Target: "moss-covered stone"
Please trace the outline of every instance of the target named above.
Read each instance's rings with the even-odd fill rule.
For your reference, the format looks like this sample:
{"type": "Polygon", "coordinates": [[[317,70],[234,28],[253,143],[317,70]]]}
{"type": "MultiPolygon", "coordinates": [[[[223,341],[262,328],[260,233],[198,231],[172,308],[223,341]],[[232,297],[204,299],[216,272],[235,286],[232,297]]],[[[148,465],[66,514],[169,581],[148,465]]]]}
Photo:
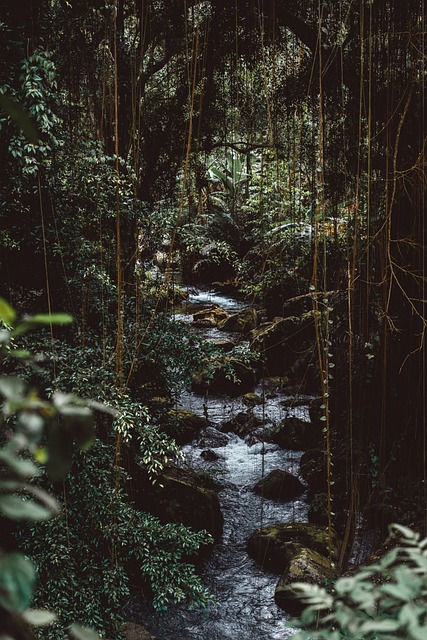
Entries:
{"type": "Polygon", "coordinates": [[[274,442],[284,449],[299,451],[317,446],[321,442],[322,431],[318,424],[313,424],[310,422],[305,421],[293,416],[284,419],[269,435],[269,441],[274,442]]]}
{"type": "Polygon", "coordinates": [[[174,467],[169,467],[160,474],[155,485],[151,484],[142,471],[138,483],[133,492],[136,498],[137,506],[155,515],[164,523],[168,522],[181,523],[191,527],[195,530],[207,529],[215,539],[221,538],[223,527],[223,516],[219,505],[218,492],[221,486],[208,476],[191,470],[174,467]]]}
{"type": "Polygon", "coordinates": [[[248,333],[256,328],[259,323],[259,314],[257,310],[253,308],[245,308],[229,316],[220,322],[218,326],[221,330],[235,332],[248,333]]]}
{"type": "Polygon", "coordinates": [[[258,529],[250,536],[247,545],[247,550],[249,555],[265,568],[280,573],[287,569],[291,560],[303,548],[308,548],[326,557],[329,557],[329,548],[331,543],[332,558],[336,559],[337,549],[336,535],[332,531],[332,538],[330,542],[328,528],[306,523],[282,523],[258,529]]]}
{"type": "Polygon", "coordinates": [[[217,305],[210,306],[211,307],[197,311],[193,314],[193,325],[199,327],[217,327],[221,321],[225,321],[229,317],[228,313],[217,305]]]}
{"type": "Polygon", "coordinates": [[[149,633],[147,629],[141,625],[131,622],[127,622],[122,625],[121,632],[125,640],[156,640],[156,638],[149,633]]]}
{"type": "Polygon", "coordinates": [[[290,500],[301,494],[306,489],[298,478],[292,474],[284,470],[279,469],[275,469],[257,483],[254,487],[254,491],[268,499],[279,500],[290,500]]]}
{"type": "Polygon", "coordinates": [[[194,373],[192,387],[196,393],[203,393],[207,390],[215,394],[236,396],[253,389],[255,382],[255,374],[253,369],[238,359],[230,355],[225,365],[235,373],[233,377],[225,368],[215,368],[216,363],[211,363],[214,368],[213,372],[210,371],[210,363],[206,363],[205,369],[194,373]]]}
{"type": "Polygon", "coordinates": [[[262,420],[253,415],[250,411],[246,412],[240,412],[227,421],[222,425],[221,430],[225,432],[231,432],[242,437],[244,437],[250,434],[262,424],[262,420]]]}
{"type": "Polygon", "coordinates": [[[178,444],[182,445],[190,442],[199,435],[201,431],[209,426],[209,423],[206,419],[186,410],[174,409],[167,412],[167,413],[161,420],[160,424],[162,429],[169,435],[175,439],[178,444]]]}
{"type": "Polygon", "coordinates": [[[296,614],[302,610],[304,605],[300,600],[296,598],[295,592],[291,585],[295,582],[304,582],[312,584],[322,585],[328,580],[330,580],[333,574],[333,568],[329,559],[316,551],[306,548],[302,548],[295,556],[291,558],[289,565],[285,570],[276,587],[275,594],[275,600],[277,605],[281,608],[291,613],[296,614]]]}

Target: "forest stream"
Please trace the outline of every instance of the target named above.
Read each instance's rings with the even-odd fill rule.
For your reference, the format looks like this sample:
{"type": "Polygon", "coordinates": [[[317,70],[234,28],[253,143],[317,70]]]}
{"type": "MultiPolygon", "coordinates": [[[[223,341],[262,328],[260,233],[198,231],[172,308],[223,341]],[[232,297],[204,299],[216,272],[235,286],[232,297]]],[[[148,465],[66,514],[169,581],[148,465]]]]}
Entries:
{"type": "MultiPolygon", "coordinates": [[[[277,444],[257,442],[251,444],[231,432],[225,445],[214,449],[220,458],[212,462],[201,458],[203,439],[184,446],[185,459],[184,464],[211,475],[224,486],[219,496],[224,522],[224,531],[221,541],[216,543],[200,569],[204,583],[216,597],[218,604],[205,609],[188,610],[185,606],[171,607],[164,615],[154,614],[151,610],[141,609],[139,604],[131,615],[160,640],[221,640],[238,638],[242,640],[271,640],[291,637],[294,632],[288,623],[290,616],[275,605],[274,594],[278,576],[261,568],[248,555],[246,549],[247,539],[256,528],[280,522],[307,522],[307,503],[304,495],[287,503],[263,499],[251,490],[257,481],[272,470],[280,468],[298,475],[300,452],[283,450],[277,444]]],[[[187,391],[179,400],[178,406],[208,418],[211,425],[219,430],[222,424],[246,408],[241,397],[213,396],[206,397],[187,391]]],[[[288,416],[294,415],[309,422],[308,405],[299,404],[291,408],[288,396],[279,391],[271,392],[268,379],[260,382],[253,391],[266,399],[264,404],[254,408],[254,414],[263,420],[265,425],[276,423],[288,416]]],[[[191,322],[193,309],[217,304],[232,314],[246,305],[235,299],[211,292],[192,290],[185,312],[176,314],[176,322],[191,322]]],[[[215,329],[199,329],[207,340],[227,336],[215,329]]]]}

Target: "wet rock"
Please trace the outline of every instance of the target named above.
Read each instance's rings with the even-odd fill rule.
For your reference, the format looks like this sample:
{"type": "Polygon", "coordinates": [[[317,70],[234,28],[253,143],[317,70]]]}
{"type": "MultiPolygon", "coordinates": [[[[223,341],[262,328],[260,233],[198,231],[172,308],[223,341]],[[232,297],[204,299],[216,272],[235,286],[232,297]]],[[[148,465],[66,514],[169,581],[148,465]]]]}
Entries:
{"type": "Polygon", "coordinates": [[[288,566],[285,570],[276,587],[275,594],[275,600],[277,605],[281,608],[295,615],[301,612],[305,605],[297,597],[291,585],[295,582],[303,582],[312,584],[323,585],[328,580],[330,580],[333,574],[333,568],[328,558],[317,552],[307,548],[302,548],[290,561],[288,566]]]}
{"type": "Polygon", "coordinates": [[[211,449],[207,449],[209,450],[203,450],[200,455],[204,460],[209,461],[216,461],[220,459],[221,457],[216,452],[211,449]]]}
{"type": "Polygon", "coordinates": [[[300,316],[276,317],[270,322],[263,323],[251,333],[251,348],[261,354],[265,361],[270,374],[275,375],[282,375],[286,373],[297,374],[293,369],[297,363],[299,375],[304,363],[309,364],[312,358],[312,353],[315,343],[315,329],[314,310],[300,316]]]}
{"type": "MultiPolygon", "coordinates": [[[[329,537],[328,528],[306,523],[284,523],[258,529],[250,536],[247,545],[248,554],[261,565],[267,569],[280,573],[284,572],[289,566],[292,558],[298,554],[302,548],[306,548],[316,552],[325,557],[329,557],[329,537]]],[[[336,535],[332,532],[331,546],[333,559],[335,559],[337,551],[336,535]]]]}
{"type": "Polygon", "coordinates": [[[228,313],[217,305],[210,306],[211,307],[197,311],[193,314],[193,326],[198,327],[217,327],[221,321],[225,321],[229,317],[228,313]]]}
{"type": "Polygon", "coordinates": [[[192,441],[202,430],[207,428],[209,423],[206,419],[186,410],[178,409],[174,409],[167,412],[166,416],[161,419],[160,424],[161,428],[170,436],[174,438],[179,445],[186,444],[192,441]]]}
{"type": "Polygon", "coordinates": [[[219,503],[218,494],[220,486],[208,476],[192,470],[174,467],[170,467],[159,474],[157,483],[153,486],[146,477],[142,469],[140,479],[134,479],[134,494],[137,506],[155,515],[164,523],[168,522],[181,523],[191,527],[197,531],[205,529],[216,539],[221,538],[223,526],[223,518],[219,503]]]}
{"type": "Polygon", "coordinates": [[[290,500],[304,492],[305,488],[304,486],[298,478],[289,472],[279,469],[275,469],[257,483],[254,487],[254,491],[266,498],[277,500],[290,500]]]}
{"type": "Polygon", "coordinates": [[[221,430],[224,432],[231,432],[241,437],[244,437],[250,434],[262,424],[262,420],[258,418],[248,411],[249,412],[240,412],[227,421],[223,423],[221,430]]]}
{"type": "Polygon", "coordinates": [[[263,404],[263,400],[262,397],[255,393],[253,393],[249,392],[249,393],[244,394],[242,398],[243,403],[249,408],[253,408],[254,406],[258,406],[263,404]]]}
{"type": "Polygon", "coordinates": [[[221,330],[235,332],[248,333],[256,328],[259,323],[259,312],[253,308],[245,308],[229,316],[220,322],[218,326],[221,330]]]}
{"type": "Polygon", "coordinates": [[[204,393],[207,389],[214,394],[236,396],[244,393],[252,389],[255,384],[255,374],[253,369],[233,356],[228,356],[223,368],[216,368],[216,363],[212,362],[213,371],[210,371],[210,362],[206,363],[205,369],[193,375],[192,389],[197,393],[204,393]],[[234,372],[234,376],[230,372],[230,368],[234,372]]]}
{"type": "Polygon", "coordinates": [[[213,427],[207,427],[198,442],[199,447],[210,448],[212,449],[226,446],[230,442],[230,437],[225,433],[219,431],[213,427]]]}
{"type": "Polygon", "coordinates": [[[121,632],[125,640],[156,640],[156,638],[149,633],[147,629],[141,625],[131,622],[127,622],[121,626],[121,632]]]}
{"type": "Polygon", "coordinates": [[[283,420],[273,431],[269,436],[269,440],[278,444],[285,449],[299,451],[314,447],[320,443],[322,433],[319,426],[295,417],[288,417],[283,420]]]}
{"type": "Polygon", "coordinates": [[[232,350],[236,345],[237,344],[230,339],[212,339],[214,340],[209,340],[209,342],[219,349],[223,351],[228,352],[232,350]]]}

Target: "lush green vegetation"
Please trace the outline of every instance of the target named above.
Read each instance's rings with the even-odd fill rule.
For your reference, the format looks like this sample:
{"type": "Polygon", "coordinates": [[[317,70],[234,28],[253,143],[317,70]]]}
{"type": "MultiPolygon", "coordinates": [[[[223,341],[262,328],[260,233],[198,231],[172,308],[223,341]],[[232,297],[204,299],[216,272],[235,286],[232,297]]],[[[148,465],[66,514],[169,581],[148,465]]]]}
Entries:
{"type": "MultiPolygon", "coordinates": [[[[35,604],[56,610],[61,626],[79,620],[114,638],[130,584],[138,583],[159,610],[173,600],[205,605],[210,599],[187,560],[208,537],[173,523],[166,525],[134,506],[129,486],[133,463],[142,463],[153,482],[166,463],[180,455],[179,446],[160,429],[161,418],[197,370],[223,368],[233,377],[231,361],[173,322],[168,312],[181,295],[172,273],[180,270],[188,283],[221,282],[265,309],[266,319],[315,311],[315,339],[291,385],[321,394],[320,418],[324,425],[320,470],[324,477],[314,501],[328,527],[338,526],[344,539],[339,568],[344,567],[358,521],[363,517],[382,535],[393,521],[422,528],[426,502],[425,357],[425,48],[425,17],[422,0],[270,2],[207,0],[93,0],[34,0],[23,16],[11,0],[3,0],[0,12],[0,152],[3,170],[0,182],[0,291],[10,305],[2,301],[2,463],[7,474],[0,498],[3,516],[31,521],[46,500],[51,511],[62,505],[61,516],[19,528],[20,546],[36,563],[40,579],[35,604]],[[16,515],[5,508],[14,490],[37,491],[35,511],[16,515]],[[76,432],[53,426],[92,412],[75,397],[90,398],[105,408],[94,415],[96,440],[83,419],[76,419],[76,432]]],[[[0,600],[2,615],[27,607],[30,592],[17,601],[0,600]]],[[[14,537],[0,536],[1,549],[16,554],[14,537]]],[[[26,561],[23,571],[31,584],[36,569],[26,561]]]]}

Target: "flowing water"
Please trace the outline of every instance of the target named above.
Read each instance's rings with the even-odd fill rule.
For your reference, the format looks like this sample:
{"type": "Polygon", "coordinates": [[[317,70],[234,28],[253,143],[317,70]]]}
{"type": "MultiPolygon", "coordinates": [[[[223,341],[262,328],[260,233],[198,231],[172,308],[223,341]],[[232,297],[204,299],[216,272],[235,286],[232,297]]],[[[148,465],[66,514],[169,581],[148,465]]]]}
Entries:
{"type": "MultiPolygon", "coordinates": [[[[224,519],[224,531],[221,541],[216,544],[200,569],[203,582],[216,597],[218,605],[190,611],[185,607],[172,607],[162,617],[142,608],[133,616],[160,640],[277,640],[291,637],[295,631],[289,626],[289,616],[275,605],[274,592],[279,576],[261,569],[246,553],[246,541],[255,528],[281,522],[307,522],[307,506],[304,493],[300,499],[287,502],[280,502],[263,499],[252,491],[254,484],[264,475],[277,467],[298,474],[300,453],[283,450],[276,445],[256,442],[252,445],[231,433],[226,443],[215,451],[219,456],[219,460],[208,462],[200,456],[202,448],[195,442],[183,448],[186,456],[185,464],[213,475],[224,487],[219,496],[224,519]]],[[[217,428],[231,417],[246,408],[241,398],[215,397],[207,398],[188,392],[180,397],[179,406],[201,415],[206,415],[212,426],[217,428]]],[[[266,380],[254,390],[265,398],[264,404],[253,411],[268,425],[277,422],[290,415],[296,415],[304,420],[309,420],[307,405],[301,397],[295,407],[289,407],[290,398],[276,390],[273,382],[266,380]]],[[[217,304],[231,313],[244,306],[242,302],[208,291],[195,291],[190,297],[186,313],[176,314],[176,321],[190,322],[192,308],[217,304]]],[[[224,337],[224,333],[213,329],[203,330],[206,338],[224,337]]]]}

